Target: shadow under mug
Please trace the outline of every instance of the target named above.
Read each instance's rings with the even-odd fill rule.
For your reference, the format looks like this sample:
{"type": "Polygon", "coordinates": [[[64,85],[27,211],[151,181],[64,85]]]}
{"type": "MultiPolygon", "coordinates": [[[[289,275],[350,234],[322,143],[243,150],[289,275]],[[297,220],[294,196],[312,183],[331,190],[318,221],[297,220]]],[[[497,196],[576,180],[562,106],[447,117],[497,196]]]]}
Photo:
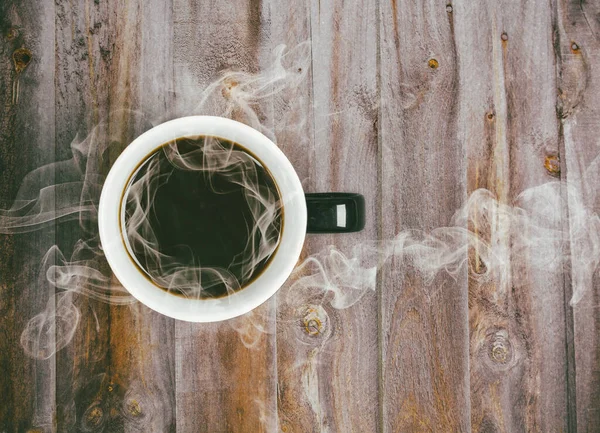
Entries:
{"type": "Polygon", "coordinates": [[[360,194],[340,193],[305,194],[300,181],[292,165],[280,149],[262,133],[242,123],[226,118],[210,116],[191,116],[172,120],[159,125],[145,132],[129,144],[112,166],[103,186],[99,205],[98,218],[100,239],[105,256],[113,272],[125,289],[146,306],[162,314],[176,319],[194,322],[211,322],[225,320],[247,313],[269,299],[286,281],[299,259],[306,233],[335,233],[361,231],[364,227],[364,199],[360,194]],[[222,298],[209,299],[190,299],[170,293],[151,282],[133,261],[126,247],[124,194],[136,170],[142,162],[166,143],[186,136],[213,136],[237,143],[259,158],[270,173],[278,188],[284,211],[284,222],[277,250],[260,276],[241,289],[222,298]]]}

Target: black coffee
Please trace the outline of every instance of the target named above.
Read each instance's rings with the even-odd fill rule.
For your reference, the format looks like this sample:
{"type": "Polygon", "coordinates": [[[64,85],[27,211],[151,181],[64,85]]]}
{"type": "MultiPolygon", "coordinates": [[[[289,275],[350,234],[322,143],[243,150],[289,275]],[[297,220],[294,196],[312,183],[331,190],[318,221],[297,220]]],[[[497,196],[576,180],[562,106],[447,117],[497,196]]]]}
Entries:
{"type": "Polygon", "coordinates": [[[283,212],[277,187],[269,172],[258,159],[237,143],[213,137],[180,138],[164,145],[144,161],[132,178],[125,196],[125,223],[130,252],[140,268],[159,287],[186,297],[202,298],[221,297],[246,287],[266,268],[278,245],[282,226],[283,212]]]}

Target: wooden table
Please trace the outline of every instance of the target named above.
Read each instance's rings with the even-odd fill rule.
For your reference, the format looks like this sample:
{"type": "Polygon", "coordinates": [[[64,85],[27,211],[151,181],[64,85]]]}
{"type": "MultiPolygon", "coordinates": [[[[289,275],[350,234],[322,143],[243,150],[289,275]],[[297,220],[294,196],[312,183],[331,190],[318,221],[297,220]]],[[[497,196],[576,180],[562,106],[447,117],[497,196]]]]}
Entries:
{"type": "MultiPolygon", "coordinates": [[[[0,208],[9,209],[26,174],[38,167],[71,158],[73,149],[100,124],[104,139],[125,143],[150,126],[136,121],[135,109],[154,122],[193,113],[200,91],[227,69],[252,73],[268,70],[279,43],[292,47],[311,39],[303,79],[280,94],[279,90],[256,101],[259,122],[270,130],[297,170],[307,191],[346,190],[366,195],[368,215],[366,230],[358,234],[309,237],[303,257],[322,252],[331,244],[351,258],[353,247],[371,239],[386,242],[408,229],[426,232],[453,225],[460,240],[467,230],[499,254],[505,277],[477,278],[487,271],[474,244],[437,258],[439,271],[429,278],[397,254],[385,258],[374,287],[354,302],[336,304],[319,289],[297,298],[288,285],[251,315],[225,323],[193,324],[170,320],[139,304],[115,305],[76,292],[65,306],[65,289],[48,284],[39,263],[55,243],[68,259],[78,239],[94,238],[94,225],[85,230],[75,221],[50,223],[29,233],[16,233],[5,211],[0,218],[0,309],[0,431],[211,432],[600,432],[600,287],[597,276],[578,267],[587,260],[589,270],[596,265],[594,213],[599,209],[598,127],[600,119],[600,3],[572,1],[345,1],[83,0],[61,1],[5,0],[0,3],[0,125],[0,208]],[[451,219],[481,187],[512,215],[518,205],[530,219],[521,233],[500,217],[490,221],[451,219]],[[524,200],[522,193],[554,180],[559,200],[524,200]],[[534,235],[536,223],[561,235],[516,251],[513,244],[534,235]],[[46,344],[42,349],[21,337],[27,328],[46,344]],[[75,321],[74,335],[64,334],[75,321]]],[[[34,182],[67,182],[62,166],[50,165],[34,182]]],[[[103,280],[104,288],[116,287],[116,280],[103,280]]],[[[61,262],[57,254],[48,258],[50,264],[61,262]]],[[[60,189],[49,194],[60,201],[60,189]]]]}

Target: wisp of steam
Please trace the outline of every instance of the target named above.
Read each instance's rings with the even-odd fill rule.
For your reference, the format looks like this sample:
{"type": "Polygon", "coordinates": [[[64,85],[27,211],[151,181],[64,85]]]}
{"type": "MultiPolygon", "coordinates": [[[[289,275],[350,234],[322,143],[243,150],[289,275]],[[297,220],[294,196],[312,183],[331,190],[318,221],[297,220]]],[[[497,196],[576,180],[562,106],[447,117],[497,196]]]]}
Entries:
{"type": "MultiPolygon", "coordinates": [[[[376,290],[378,272],[393,258],[419,273],[425,282],[432,282],[441,271],[453,276],[467,268],[470,277],[479,281],[494,281],[499,290],[507,290],[520,265],[542,269],[569,269],[573,276],[572,306],[584,297],[600,262],[600,218],[573,187],[564,181],[553,181],[524,191],[511,203],[502,203],[490,191],[483,189],[474,191],[448,224],[428,232],[407,228],[393,238],[360,243],[351,250],[342,252],[332,246],[307,258],[296,267],[280,301],[292,306],[303,304],[309,296],[313,304],[316,292],[323,302],[337,309],[352,307],[366,292],[376,290]],[[563,224],[556,209],[566,208],[567,197],[569,202],[569,224],[563,224]],[[522,265],[514,257],[526,257],[522,265]],[[498,241],[510,238],[510,243],[498,241]]],[[[127,144],[122,142],[123,131],[105,122],[98,124],[84,140],[75,139],[71,146],[73,158],[39,168],[26,176],[12,206],[0,212],[0,233],[13,234],[42,229],[57,222],[78,220],[85,237],[77,241],[68,260],[55,245],[43,256],[37,288],[53,287],[47,307],[29,321],[21,336],[21,347],[32,357],[46,359],[68,344],[74,335],[81,314],[74,301],[77,296],[87,296],[107,302],[126,305],[135,301],[110,273],[99,242],[97,230],[97,207],[103,182],[112,160],[127,144]]],[[[310,43],[306,42],[289,50],[282,46],[275,48],[273,65],[259,73],[226,72],[206,87],[184,114],[205,114],[233,117],[259,130],[277,142],[274,133],[260,121],[258,105],[298,87],[310,69],[310,43]]],[[[161,182],[161,175],[151,166],[148,174],[130,186],[127,205],[129,209],[128,237],[152,259],[151,274],[161,285],[197,298],[203,289],[216,281],[228,283],[233,291],[236,283],[225,270],[184,266],[159,253],[146,219],[152,203],[152,193],[161,182]]],[[[208,151],[200,159],[178,152],[176,146],[166,146],[165,151],[174,166],[210,173],[228,172],[232,166],[248,164],[242,156],[219,149],[216,141],[209,143],[208,151]]],[[[273,196],[265,196],[253,182],[248,170],[240,170],[247,175],[236,179],[248,189],[247,198],[253,209],[255,223],[249,234],[267,233],[278,206],[273,196]]],[[[248,348],[254,346],[265,330],[252,312],[243,318],[231,322],[248,348]]],[[[249,273],[261,257],[272,252],[275,245],[272,241],[253,250],[246,267],[249,273]]],[[[127,112],[134,125],[141,125],[139,133],[153,125],[141,113],[127,112]]]]}
{"type": "Polygon", "coordinates": [[[350,307],[357,302],[366,291],[375,291],[377,282],[377,274],[391,258],[400,259],[404,267],[417,271],[426,283],[432,283],[438,273],[442,272],[455,277],[464,269],[468,270],[469,278],[480,283],[494,282],[498,290],[509,290],[512,276],[524,276],[527,270],[571,270],[573,277],[573,294],[569,304],[576,305],[591,286],[593,277],[600,263],[600,216],[585,207],[579,194],[565,182],[554,181],[524,190],[511,205],[502,203],[487,189],[478,189],[471,194],[463,207],[456,211],[448,226],[434,229],[429,232],[407,229],[399,233],[393,239],[359,243],[347,256],[333,247],[309,257],[295,269],[290,281],[286,302],[296,306],[305,302],[304,292],[310,291],[314,298],[314,288],[319,289],[325,301],[338,309],[350,307]],[[566,208],[566,197],[570,197],[570,226],[565,226],[557,209],[566,208]],[[511,239],[510,247],[506,247],[500,239],[511,239]],[[571,249],[565,250],[564,245],[570,243],[571,249]]]}
{"type": "MultiPolygon", "coordinates": [[[[157,152],[144,163],[147,167],[141,177],[136,177],[126,193],[126,227],[128,243],[136,256],[143,257],[144,264],[138,263],[158,286],[189,298],[201,299],[210,297],[210,290],[214,287],[224,287],[230,294],[240,289],[243,282],[250,280],[262,263],[270,258],[277,248],[279,237],[279,228],[278,224],[281,207],[279,196],[262,183],[257,171],[258,161],[249,154],[230,145],[215,137],[204,137],[200,140],[186,140],[187,147],[179,146],[176,141],[169,143],[160,150],[166,157],[167,164],[161,164],[157,152]],[[246,221],[246,246],[243,252],[236,255],[228,267],[211,266],[189,260],[183,263],[180,255],[169,255],[161,250],[148,216],[153,210],[154,199],[158,189],[176,169],[196,173],[206,178],[208,187],[216,194],[225,194],[236,185],[242,186],[243,195],[249,210],[251,221],[246,221]]],[[[179,249],[187,256],[193,255],[182,245],[179,249]]]]}

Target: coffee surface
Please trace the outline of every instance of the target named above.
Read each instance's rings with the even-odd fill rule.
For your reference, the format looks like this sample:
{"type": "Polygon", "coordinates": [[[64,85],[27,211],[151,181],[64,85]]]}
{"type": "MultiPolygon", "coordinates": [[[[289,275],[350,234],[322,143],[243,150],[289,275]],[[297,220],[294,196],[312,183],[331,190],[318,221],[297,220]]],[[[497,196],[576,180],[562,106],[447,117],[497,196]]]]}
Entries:
{"type": "Polygon", "coordinates": [[[126,220],[127,235],[131,251],[141,269],[160,287],[180,295],[198,298],[222,297],[245,287],[265,269],[278,245],[282,224],[279,192],[273,179],[262,163],[239,144],[214,137],[180,138],[164,145],[143,163],[133,177],[126,198],[126,220]]]}

